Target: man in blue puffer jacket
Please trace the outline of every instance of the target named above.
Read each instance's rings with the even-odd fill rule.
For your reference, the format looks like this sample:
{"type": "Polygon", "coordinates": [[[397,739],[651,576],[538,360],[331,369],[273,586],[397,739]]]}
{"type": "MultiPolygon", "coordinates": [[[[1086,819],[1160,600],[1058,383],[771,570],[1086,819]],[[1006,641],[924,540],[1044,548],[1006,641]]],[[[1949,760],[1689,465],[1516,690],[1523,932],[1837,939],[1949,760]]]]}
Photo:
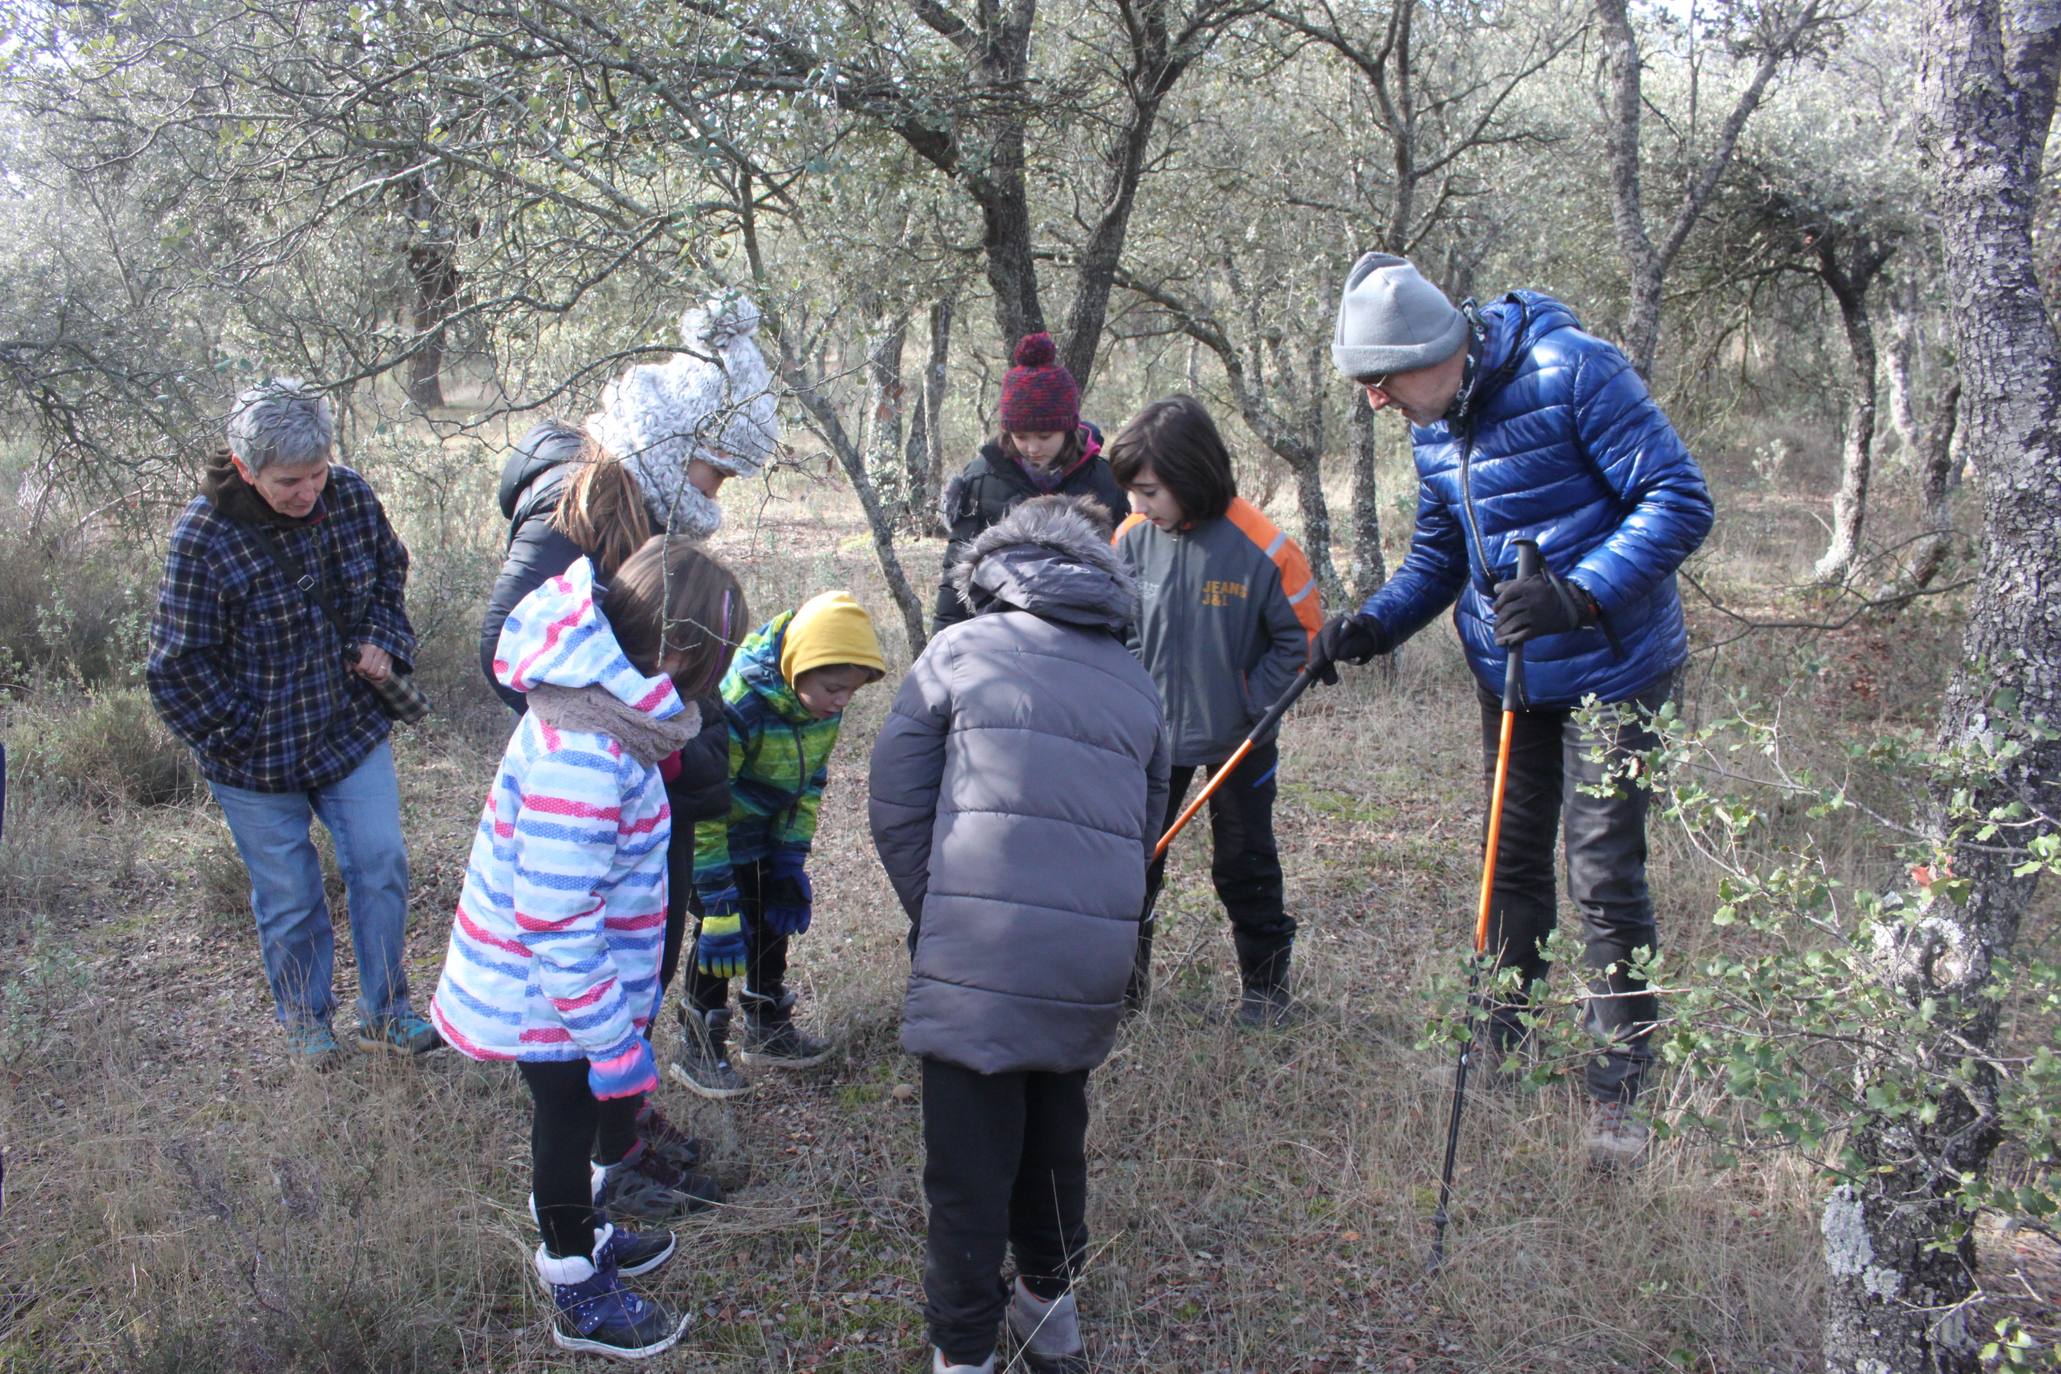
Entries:
{"type": "MultiPolygon", "coordinates": [[[[1714,508],[1700,470],[1622,352],[1583,331],[1569,308],[1541,293],[1515,290],[1484,308],[1456,307],[1406,259],[1370,252],[1355,264],[1344,288],[1332,350],[1337,369],[1365,388],[1372,408],[1396,410],[1410,423],[1421,492],[1412,546],[1395,575],[1355,613],[1330,620],[1312,644],[1311,671],[1334,683],[1336,661],[1363,663],[1395,647],[1450,605],[1480,696],[1485,775],[1495,767],[1507,649],[1525,646],[1525,700],[1516,717],[1492,904],[1490,946],[1530,984],[1546,973],[1540,946],[1555,924],[1553,830],[1564,820],[1570,894],[1582,914],[1586,964],[1594,977],[1585,1022],[1606,1048],[1586,1069],[1595,1108],[1588,1141],[1592,1161],[1608,1166],[1636,1161],[1646,1145],[1646,1128],[1627,1114],[1647,1065],[1657,1000],[1626,967],[1636,951],[1658,947],[1645,871],[1647,790],[1621,784],[1610,798],[1584,793],[1611,765],[1591,759],[1599,743],[1616,756],[1652,747],[1646,716],[1666,700],[1689,651],[1675,571],[1711,529],[1714,508]],[[1601,739],[1575,721],[1575,710],[1589,697],[1619,708],[1601,739]],[[1542,574],[1514,581],[1514,540],[1538,541],[1542,574]]],[[[1522,1036],[1517,1007],[1503,1007],[1491,1019],[1498,1048],[1512,1048],[1522,1036]]]]}

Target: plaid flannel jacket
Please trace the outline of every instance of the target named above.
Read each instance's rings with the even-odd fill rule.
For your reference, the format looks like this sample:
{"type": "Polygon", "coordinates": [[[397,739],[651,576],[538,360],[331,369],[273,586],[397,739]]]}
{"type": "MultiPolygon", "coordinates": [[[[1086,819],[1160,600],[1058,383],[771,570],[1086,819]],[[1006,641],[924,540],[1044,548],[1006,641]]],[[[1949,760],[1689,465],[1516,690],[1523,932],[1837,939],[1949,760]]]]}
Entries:
{"type": "MultiPolygon", "coordinates": [[[[352,651],[313,598],[293,584],[266,549],[267,529],[226,517],[203,495],[189,503],[175,527],[152,628],[147,680],[154,705],[171,730],[193,749],[210,781],[261,792],[307,791],[346,777],[390,731],[370,688],[347,667],[352,651]]],[[[352,642],[379,646],[404,667],[412,667],[416,641],[403,604],[408,556],[367,481],[349,468],[332,464],[315,521],[275,531],[306,572],[323,580],[342,617],[356,627],[352,642]]]]}

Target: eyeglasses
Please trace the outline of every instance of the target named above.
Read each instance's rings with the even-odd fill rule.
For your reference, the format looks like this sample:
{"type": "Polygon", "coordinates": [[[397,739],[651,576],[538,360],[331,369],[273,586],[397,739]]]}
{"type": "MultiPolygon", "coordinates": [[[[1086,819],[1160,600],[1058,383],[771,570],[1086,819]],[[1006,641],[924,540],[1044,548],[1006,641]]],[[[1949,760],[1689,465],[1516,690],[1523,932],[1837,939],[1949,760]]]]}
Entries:
{"type": "Polygon", "coordinates": [[[1363,379],[1361,384],[1367,387],[1379,389],[1386,391],[1395,374],[1391,373],[1363,379]]]}

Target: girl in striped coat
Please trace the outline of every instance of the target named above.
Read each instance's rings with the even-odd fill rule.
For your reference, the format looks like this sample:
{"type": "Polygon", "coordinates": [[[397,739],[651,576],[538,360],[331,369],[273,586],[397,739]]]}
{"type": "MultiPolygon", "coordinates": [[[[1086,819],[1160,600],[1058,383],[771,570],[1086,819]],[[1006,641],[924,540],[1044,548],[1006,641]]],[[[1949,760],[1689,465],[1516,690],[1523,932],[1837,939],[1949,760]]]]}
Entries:
{"type": "Polygon", "coordinates": [[[502,683],[526,695],[529,708],[508,745],[478,827],[431,1015],[447,1042],[473,1059],[515,1062],[534,1098],[532,1203],[542,1236],[535,1267],[557,1301],[553,1338],[564,1348],[638,1358],[672,1346],[687,1323],[622,1287],[622,1276],[650,1272],[672,1256],[674,1240],[667,1232],[638,1235],[611,1225],[605,1206],[609,1174],[629,1167],[636,1145],[635,1112],[657,1081],[646,1029],[655,1007],[665,924],[667,851],[671,820],[658,764],[700,728],[694,701],[718,683],[749,620],[740,589],[728,570],[690,545],[654,537],[627,560],[607,587],[595,583],[591,562],[581,560],[518,603],[500,635],[493,666],[502,683]],[[601,1161],[599,1177],[590,1176],[589,1150],[601,1161]]]}

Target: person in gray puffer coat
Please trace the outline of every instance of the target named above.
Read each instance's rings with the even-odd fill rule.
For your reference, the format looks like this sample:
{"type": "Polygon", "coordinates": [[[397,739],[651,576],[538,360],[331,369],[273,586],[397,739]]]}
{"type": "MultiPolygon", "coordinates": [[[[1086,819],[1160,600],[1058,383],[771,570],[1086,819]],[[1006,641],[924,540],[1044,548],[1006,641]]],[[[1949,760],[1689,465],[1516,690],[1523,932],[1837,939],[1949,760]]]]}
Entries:
{"type": "Polygon", "coordinates": [[[952,576],[974,616],[937,635],[906,676],[871,755],[869,816],[876,849],[912,924],[902,1047],[921,1058],[930,1226],[925,1285],[935,1371],[991,1369],[998,1322],[1005,1314],[1033,1369],[1071,1368],[1082,1351],[1072,1290],[1085,1254],[1086,1077],[1113,1046],[1136,943],[1147,866],[1167,797],[1169,758],[1159,693],[1121,636],[1137,610],[1137,592],[1094,508],[1058,495],[1027,500],[976,539],[952,576]],[[1012,1291],[999,1278],[1005,1251],[1013,1245],[1019,1275],[1012,1291]]]}

